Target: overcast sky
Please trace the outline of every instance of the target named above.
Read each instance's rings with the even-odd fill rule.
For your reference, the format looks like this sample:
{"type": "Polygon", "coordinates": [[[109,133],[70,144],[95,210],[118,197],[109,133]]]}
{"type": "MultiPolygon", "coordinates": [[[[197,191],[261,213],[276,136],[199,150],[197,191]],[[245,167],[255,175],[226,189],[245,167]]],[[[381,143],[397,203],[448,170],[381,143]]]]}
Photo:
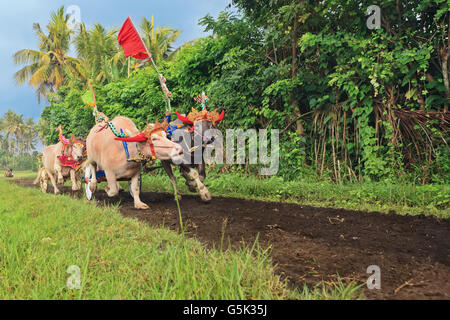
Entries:
{"type": "Polygon", "coordinates": [[[120,27],[129,14],[135,24],[139,24],[144,16],[150,20],[153,14],[156,26],[165,25],[183,31],[179,39],[179,44],[206,35],[198,24],[198,20],[208,13],[215,17],[228,6],[231,0],[164,0],[160,1],[150,0],[145,1],[83,0],[58,1],[54,0],[17,0],[15,1],[2,1],[0,16],[0,59],[1,63],[0,84],[0,118],[9,108],[18,113],[38,119],[45,102],[38,105],[35,95],[35,89],[27,85],[16,86],[13,75],[20,67],[14,65],[12,57],[15,52],[24,48],[37,49],[37,39],[32,29],[33,23],[38,22],[44,30],[49,20],[51,11],[56,11],[62,4],[67,8],[71,5],[77,5],[81,10],[81,20],[89,27],[98,22],[108,28],[113,27],[120,27]]]}

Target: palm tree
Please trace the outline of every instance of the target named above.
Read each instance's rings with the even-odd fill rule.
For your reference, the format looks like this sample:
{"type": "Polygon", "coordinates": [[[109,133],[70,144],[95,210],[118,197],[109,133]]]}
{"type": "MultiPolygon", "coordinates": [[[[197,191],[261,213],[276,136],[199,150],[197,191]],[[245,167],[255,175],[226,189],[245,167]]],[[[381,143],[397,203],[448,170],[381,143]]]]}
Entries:
{"type": "Polygon", "coordinates": [[[35,121],[30,117],[25,121],[23,115],[16,114],[12,110],[8,110],[8,112],[4,114],[3,119],[0,118],[0,155],[1,161],[5,164],[12,160],[12,166],[14,166],[16,159],[18,155],[30,154],[33,150],[35,141],[37,136],[35,121]]]}
{"type": "MultiPolygon", "coordinates": [[[[103,84],[127,77],[127,61],[117,41],[117,29],[106,30],[101,24],[96,24],[88,31],[83,23],[73,39],[78,57],[72,57],[67,54],[70,46],[73,33],[67,24],[69,17],[64,14],[64,6],[55,12],[52,12],[50,21],[47,26],[47,34],[43,32],[39,24],[35,23],[33,29],[39,39],[38,50],[30,49],[24,49],[15,53],[14,58],[15,65],[25,65],[13,75],[17,84],[22,84],[27,82],[36,89],[36,95],[40,104],[41,97],[48,98],[49,95],[57,91],[61,86],[79,83],[86,85],[90,80],[103,84]]],[[[181,33],[181,31],[163,26],[155,28],[153,16],[150,22],[144,18],[141,25],[143,40],[155,61],[171,59],[179,49],[174,50],[173,46],[181,33]]]]}
{"type": "Polygon", "coordinates": [[[29,153],[34,149],[34,145],[37,135],[36,129],[36,125],[34,121],[31,117],[28,117],[24,124],[23,137],[23,146],[24,152],[29,153]]]}
{"type": "Polygon", "coordinates": [[[50,126],[48,122],[48,121],[41,117],[38,121],[36,127],[37,135],[42,144],[42,145],[46,145],[47,143],[46,137],[48,136],[50,130],[50,126]]]}
{"type": "MultiPolygon", "coordinates": [[[[6,137],[3,136],[4,125],[4,121],[1,117],[0,120],[0,159],[4,156],[8,147],[6,137]]],[[[4,160],[3,158],[2,160],[4,160]]]]}
{"type": "Polygon", "coordinates": [[[173,46],[175,42],[176,42],[182,31],[173,29],[168,27],[162,26],[155,28],[154,21],[153,15],[150,22],[144,17],[140,27],[143,34],[142,38],[143,38],[144,43],[155,61],[171,59],[174,55],[180,48],[174,49],[173,46]]]}
{"type": "Polygon", "coordinates": [[[80,60],[71,56],[67,55],[70,44],[70,38],[72,33],[67,23],[69,16],[64,14],[64,7],[61,7],[58,11],[52,12],[50,21],[47,26],[48,34],[45,34],[38,23],[33,24],[33,29],[39,39],[39,50],[29,49],[24,49],[15,53],[13,62],[17,65],[21,65],[25,64],[25,66],[14,74],[17,85],[27,82],[36,89],[36,94],[39,104],[41,97],[47,97],[49,93],[68,83],[71,77],[79,77],[80,73],[80,60]]]}
{"type": "Polygon", "coordinates": [[[13,161],[13,167],[15,162],[15,154],[23,152],[23,147],[22,143],[24,130],[24,126],[23,115],[19,115],[15,113],[11,110],[4,114],[2,125],[2,132],[5,133],[5,141],[7,145],[7,148],[5,148],[13,161]]]}
{"type": "MultiPolygon", "coordinates": [[[[5,150],[7,147],[6,143],[6,139],[2,136],[4,135],[0,135],[0,151],[5,150]]],[[[0,134],[1,132],[1,127],[0,129],[0,134]]]]}
{"type": "Polygon", "coordinates": [[[75,47],[78,55],[82,62],[82,73],[85,80],[91,79],[99,83],[106,83],[116,80],[125,75],[125,69],[126,62],[123,52],[119,46],[117,40],[117,29],[106,30],[101,24],[95,24],[92,30],[87,30],[84,24],[81,24],[78,32],[74,40],[75,47]]]}

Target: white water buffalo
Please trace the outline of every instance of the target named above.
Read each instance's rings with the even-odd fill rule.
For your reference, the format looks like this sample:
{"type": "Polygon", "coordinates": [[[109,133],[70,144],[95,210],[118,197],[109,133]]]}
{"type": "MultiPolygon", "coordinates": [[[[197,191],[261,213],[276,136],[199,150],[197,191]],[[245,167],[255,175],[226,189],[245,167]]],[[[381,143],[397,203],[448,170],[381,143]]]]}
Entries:
{"type": "Polygon", "coordinates": [[[42,161],[43,161],[43,169],[39,171],[41,182],[41,188],[43,192],[47,192],[48,182],[49,178],[54,188],[54,193],[57,194],[61,191],[58,189],[55,176],[58,180],[58,184],[63,184],[66,179],[70,177],[72,184],[72,190],[75,191],[80,190],[81,186],[81,182],[79,177],[77,177],[77,167],[81,166],[81,162],[85,151],[85,146],[83,142],[72,139],[66,145],[61,142],[54,145],[48,146],[44,149],[42,161]],[[63,155],[67,162],[73,166],[63,166],[59,157],[63,155]]]}
{"type": "MultiPolygon", "coordinates": [[[[130,159],[159,159],[164,160],[181,158],[183,151],[182,147],[166,138],[164,125],[158,123],[154,124],[149,124],[143,132],[139,132],[135,125],[129,118],[118,116],[111,121],[116,130],[120,130],[133,137],[127,138],[117,138],[106,122],[99,123],[92,128],[86,140],[88,157],[85,171],[94,173],[98,170],[104,170],[108,185],[104,188],[109,197],[113,197],[118,195],[120,187],[118,181],[131,179],[131,190],[134,200],[134,205],[136,209],[148,209],[149,207],[140,200],[139,194],[140,190],[139,185],[139,180],[141,172],[141,162],[129,161],[122,141],[126,141],[130,159]]],[[[90,181],[89,187],[91,192],[94,193],[97,186],[97,179],[95,174],[93,174],[90,181]]]]}

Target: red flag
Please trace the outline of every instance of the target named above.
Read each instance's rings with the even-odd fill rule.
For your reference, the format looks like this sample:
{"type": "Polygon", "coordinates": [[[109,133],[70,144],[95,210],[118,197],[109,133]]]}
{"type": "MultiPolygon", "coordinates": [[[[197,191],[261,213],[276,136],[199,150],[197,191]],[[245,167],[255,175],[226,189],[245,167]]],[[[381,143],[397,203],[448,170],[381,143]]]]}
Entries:
{"type": "Polygon", "coordinates": [[[145,46],[130,17],[128,17],[121,29],[118,36],[118,41],[124,50],[125,54],[125,58],[131,56],[137,59],[145,59],[150,57],[145,46]]]}

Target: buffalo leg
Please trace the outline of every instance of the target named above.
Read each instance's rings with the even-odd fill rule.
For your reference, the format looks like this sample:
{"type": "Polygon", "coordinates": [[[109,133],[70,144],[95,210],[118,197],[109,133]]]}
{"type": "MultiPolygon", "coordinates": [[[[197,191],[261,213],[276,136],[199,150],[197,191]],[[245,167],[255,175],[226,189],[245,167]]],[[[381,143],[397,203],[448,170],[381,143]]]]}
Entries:
{"type": "Polygon", "coordinates": [[[43,167],[39,168],[37,176],[33,183],[33,185],[37,185],[39,183],[41,179],[42,173],[43,168],[41,168],[43,167]]]}
{"type": "Polygon", "coordinates": [[[72,184],[72,191],[76,191],[80,190],[81,185],[80,187],[76,174],[76,173],[74,169],[70,170],[70,176],[72,184]]]}
{"type": "Polygon", "coordinates": [[[186,184],[188,187],[190,192],[195,192],[197,191],[196,187],[197,187],[196,183],[193,178],[189,175],[190,167],[189,167],[182,165],[180,167],[180,171],[181,175],[185,178],[186,182],[186,184]]]}
{"type": "Polygon", "coordinates": [[[49,172],[46,170],[48,177],[49,177],[54,188],[54,194],[59,194],[60,192],[60,191],[57,186],[56,180],[54,176],[51,172],[49,172]]]}
{"type": "Polygon", "coordinates": [[[105,190],[109,197],[114,197],[118,195],[119,194],[118,183],[115,174],[109,171],[105,171],[105,173],[108,184],[105,188],[105,190]]]}
{"type": "Polygon", "coordinates": [[[149,209],[149,206],[144,203],[140,200],[140,187],[139,180],[141,172],[139,172],[134,176],[132,177],[131,182],[131,187],[133,192],[134,202],[134,207],[137,209],[144,210],[149,209]]]}
{"type": "Polygon", "coordinates": [[[92,176],[89,181],[89,188],[92,193],[96,193],[95,192],[97,188],[97,181],[96,172],[96,168],[92,163],[88,163],[86,166],[86,168],[89,167],[90,171],[92,176]]]}
{"type": "Polygon", "coordinates": [[[55,163],[55,170],[57,174],[57,184],[62,185],[64,185],[64,179],[62,175],[62,167],[57,163],[55,163]]]}
{"type": "Polygon", "coordinates": [[[187,173],[188,176],[194,181],[197,186],[200,196],[203,201],[207,202],[211,200],[211,195],[209,191],[206,187],[200,180],[197,170],[193,169],[194,168],[189,168],[189,170],[187,173]]]}
{"type": "Polygon", "coordinates": [[[49,179],[46,171],[45,168],[41,168],[40,172],[39,170],[39,175],[38,177],[39,179],[42,192],[46,193],[48,188],[48,179],[49,179]]]}
{"type": "Polygon", "coordinates": [[[203,163],[202,163],[198,165],[198,169],[199,177],[200,181],[203,183],[206,178],[205,164],[203,163]]]}

